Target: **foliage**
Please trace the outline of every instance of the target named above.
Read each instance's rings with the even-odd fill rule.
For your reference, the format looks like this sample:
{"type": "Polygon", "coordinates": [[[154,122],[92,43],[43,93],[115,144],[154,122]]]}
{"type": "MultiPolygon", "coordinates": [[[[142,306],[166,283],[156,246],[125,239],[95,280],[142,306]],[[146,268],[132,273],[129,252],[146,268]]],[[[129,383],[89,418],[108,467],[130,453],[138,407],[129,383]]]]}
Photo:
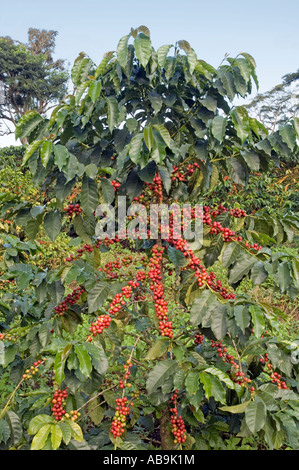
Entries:
{"type": "MultiPolygon", "coordinates": [[[[55,31],[41,31],[30,28],[28,33],[29,35],[29,44],[23,44],[6,37],[0,38],[0,79],[2,87],[3,101],[0,108],[0,118],[2,122],[7,124],[8,129],[14,128],[19,119],[27,112],[34,109],[39,113],[44,114],[66,94],[66,83],[68,79],[68,75],[65,69],[64,64],[61,60],[54,62],[52,58],[56,33],[55,31]]],[[[6,133],[9,131],[2,131],[6,133]]]]}
{"type": "Polygon", "coordinates": [[[84,53],[74,63],[71,74],[75,92],[60,103],[48,119],[32,109],[17,124],[16,136],[29,139],[22,164],[30,169],[34,184],[43,191],[43,202],[24,199],[9,192],[1,194],[1,211],[7,211],[21,231],[5,236],[4,275],[16,286],[1,297],[0,310],[3,318],[0,347],[0,364],[9,387],[3,398],[0,414],[0,435],[2,448],[61,449],[214,449],[233,448],[243,444],[253,447],[260,441],[266,449],[298,448],[298,341],[279,339],[280,324],[285,315],[278,307],[237,290],[245,278],[258,287],[271,279],[273,287],[295,299],[299,288],[299,260],[290,252],[272,250],[270,246],[291,240],[298,227],[298,217],[290,213],[283,220],[265,212],[257,215],[240,207],[226,207],[224,202],[211,206],[208,198],[218,182],[232,181],[246,190],[252,172],[265,172],[278,163],[280,155],[298,153],[296,122],[273,137],[261,123],[250,117],[244,107],[231,105],[235,96],[245,97],[257,82],[254,59],[246,53],[230,58],[217,69],[198,58],[187,40],[153,49],[148,28],[141,26],[120,39],[115,52],[108,52],[97,67],[84,53]],[[191,214],[203,220],[204,244],[191,243],[170,233],[165,239],[160,231],[155,239],[138,237],[123,240],[119,233],[107,239],[98,237],[102,219],[97,207],[104,202],[118,211],[118,195],[125,196],[128,204],[141,204],[149,210],[151,203],[203,204],[203,212],[191,214]],[[55,268],[48,269],[46,262],[36,263],[41,237],[55,243],[61,238],[70,240],[68,256],[55,268]],[[214,270],[220,264],[223,269],[223,280],[218,279],[214,270]]]}

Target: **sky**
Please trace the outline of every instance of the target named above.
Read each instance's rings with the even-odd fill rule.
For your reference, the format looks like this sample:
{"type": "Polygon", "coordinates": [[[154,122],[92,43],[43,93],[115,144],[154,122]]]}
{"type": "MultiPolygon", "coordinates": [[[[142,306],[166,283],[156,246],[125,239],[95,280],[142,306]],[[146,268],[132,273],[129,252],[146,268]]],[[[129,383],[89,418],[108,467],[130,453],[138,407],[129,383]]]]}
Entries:
{"type": "MultiPolygon", "coordinates": [[[[165,44],[172,44],[181,39],[187,40],[196,52],[198,58],[206,61],[215,67],[219,66],[226,54],[233,57],[242,52],[247,52],[253,56],[257,64],[256,70],[259,82],[259,92],[263,93],[281,82],[281,78],[287,73],[294,72],[299,68],[299,36],[298,32],[299,4],[298,0],[183,0],[53,0],[49,2],[41,0],[0,0],[0,36],[9,36],[13,39],[26,43],[28,39],[28,31],[29,27],[57,31],[55,58],[65,59],[70,68],[81,51],[85,52],[96,64],[100,62],[105,52],[115,50],[119,39],[130,32],[131,27],[146,26],[150,29],[152,44],[155,49],[165,44]]],[[[0,138],[0,147],[16,143],[12,135],[9,139],[0,138]]],[[[256,95],[257,91],[254,87],[251,99],[256,95]]]]}

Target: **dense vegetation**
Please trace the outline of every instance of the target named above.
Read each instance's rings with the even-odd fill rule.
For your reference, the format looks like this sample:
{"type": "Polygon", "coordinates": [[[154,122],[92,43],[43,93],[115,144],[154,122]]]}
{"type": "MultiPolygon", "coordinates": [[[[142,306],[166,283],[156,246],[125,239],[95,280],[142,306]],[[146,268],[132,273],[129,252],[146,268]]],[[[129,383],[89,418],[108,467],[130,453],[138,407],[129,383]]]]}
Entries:
{"type": "Polygon", "coordinates": [[[299,379],[298,356],[298,301],[299,279],[298,240],[298,153],[299,121],[295,118],[271,133],[242,106],[233,106],[234,97],[246,97],[257,80],[254,60],[247,52],[226,60],[218,69],[199,59],[187,40],[153,49],[148,28],[141,26],[120,39],[115,52],[108,52],[98,66],[81,53],[70,72],[75,92],[61,101],[48,118],[32,109],[17,123],[16,136],[29,142],[24,147],[2,149],[0,153],[0,271],[1,275],[0,314],[0,449],[67,450],[151,449],[215,450],[298,449],[299,379]],[[195,224],[197,216],[203,223],[203,245],[174,237],[172,231],[164,238],[161,225],[156,238],[128,237],[99,238],[103,218],[97,207],[103,202],[119,211],[118,196],[124,196],[129,207],[139,204],[149,210],[152,204],[190,204],[191,221],[195,224]],[[199,205],[203,208],[199,215],[193,208],[199,205]]]}

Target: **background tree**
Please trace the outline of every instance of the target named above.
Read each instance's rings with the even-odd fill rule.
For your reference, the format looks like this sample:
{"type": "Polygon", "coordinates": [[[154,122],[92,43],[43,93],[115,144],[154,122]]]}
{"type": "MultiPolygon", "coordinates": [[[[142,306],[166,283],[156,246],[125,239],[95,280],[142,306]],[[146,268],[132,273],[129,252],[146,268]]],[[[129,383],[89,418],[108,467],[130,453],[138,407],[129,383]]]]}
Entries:
{"type": "Polygon", "coordinates": [[[12,132],[19,119],[27,112],[34,109],[43,116],[66,94],[67,88],[68,74],[63,60],[58,60],[54,61],[53,56],[55,45],[56,31],[47,31],[30,28],[28,32],[29,40],[27,44],[23,44],[8,37],[4,37],[0,38],[0,79],[1,87],[0,122],[2,121],[3,132],[8,133],[12,132]]]}
{"type": "Polygon", "coordinates": [[[254,116],[268,128],[271,133],[272,133],[278,129],[280,125],[283,125],[287,122],[299,116],[299,68],[296,72],[287,74],[282,77],[282,82],[265,93],[259,94],[246,106],[250,114],[254,116]]]}

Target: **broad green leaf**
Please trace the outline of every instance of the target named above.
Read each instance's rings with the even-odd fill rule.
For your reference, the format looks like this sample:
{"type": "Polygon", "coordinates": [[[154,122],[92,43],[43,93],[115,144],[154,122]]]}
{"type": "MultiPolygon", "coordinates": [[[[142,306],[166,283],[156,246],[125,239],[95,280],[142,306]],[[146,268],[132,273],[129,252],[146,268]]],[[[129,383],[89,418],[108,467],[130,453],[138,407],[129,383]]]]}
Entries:
{"type": "Polygon", "coordinates": [[[151,151],[153,144],[154,141],[152,127],[148,126],[146,126],[143,131],[144,139],[146,145],[149,151],[151,151]]]}
{"type": "Polygon", "coordinates": [[[34,437],[32,441],[31,448],[31,450],[42,450],[45,445],[49,434],[51,430],[52,425],[51,424],[47,424],[40,428],[40,429],[36,435],[34,437]]]}
{"type": "Polygon", "coordinates": [[[98,205],[98,187],[96,181],[90,177],[84,176],[82,181],[81,200],[81,206],[83,210],[84,213],[89,216],[93,214],[96,209],[98,205]]]}
{"type": "Polygon", "coordinates": [[[187,59],[188,61],[190,74],[192,75],[196,66],[197,62],[197,56],[193,48],[191,48],[190,51],[187,52],[187,59]]]}
{"type": "Polygon", "coordinates": [[[58,423],[56,424],[52,424],[51,427],[50,431],[51,433],[51,442],[53,450],[57,450],[60,446],[63,436],[62,430],[61,429],[58,423]]]}
{"type": "Polygon", "coordinates": [[[133,163],[137,164],[141,161],[142,155],[141,156],[142,151],[144,138],[144,134],[142,133],[138,133],[140,134],[137,134],[133,137],[129,147],[129,156],[133,163]]]}
{"type": "Polygon", "coordinates": [[[234,386],[234,384],[230,378],[226,373],[215,367],[210,367],[206,369],[205,368],[205,372],[217,377],[223,382],[225,383],[228,388],[232,389],[236,388],[234,386]]]}
{"type": "Polygon", "coordinates": [[[104,375],[109,367],[109,363],[106,355],[104,350],[102,346],[99,342],[93,342],[91,343],[87,342],[85,346],[85,347],[89,354],[91,358],[92,364],[93,366],[100,375],[104,375]]]}
{"type": "Polygon", "coordinates": [[[243,144],[246,139],[247,139],[250,133],[250,129],[248,113],[247,113],[246,109],[241,106],[238,106],[231,110],[230,114],[235,128],[238,136],[243,144]]]}
{"type": "Polygon", "coordinates": [[[119,114],[119,109],[117,99],[113,96],[109,96],[107,97],[106,98],[107,108],[108,126],[111,133],[117,125],[118,124],[119,114]]]}
{"type": "Polygon", "coordinates": [[[32,435],[37,433],[40,429],[42,427],[47,424],[49,424],[53,423],[53,418],[49,415],[44,414],[40,414],[31,419],[30,423],[29,424],[28,431],[27,431],[29,435],[32,435]]]}
{"type": "Polygon", "coordinates": [[[102,60],[96,70],[95,74],[95,78],[97,78],[102,75],[103,75],[110,61],[113,57],[114,55],[114,51],[110,51],[106,53],[105,53],[102,60]]]}
{"type": "Polygon", "coordinates": [[[44,226],[46,233],[53,243],[56,239],[60,232],[62,224],[61,221],[61,215],[59,211],[58,210],[54,210],[52,211],[47,213],[44,218],[44,226]]]}
{"type": "Polygon", "coordinates": [[[229,274],[229,279],[228,279],[230,284],[233,284],[241,280],[250,270],[256,262],[256,258],[245,252],[242,252],[238,258],[236,260],[234,265],[230,271],[229,274]]]}
{"type": "Polygon", "coordinates": [[[191,308],[191,312],[190,320],[193,325],[197,325],[202,324],[210,327],[210,321],[211,307],[215,308],[215,306],[221,305],[217,300],[216,294],[213,293],[209,290],[204,290],[197,299],[196,298],[191,308]]]}
{"type": "Polygon", "coordinates": [[[102,281],[97,283],[93,289],[89,291],[87,296],[88,308],[89,313],[93,313],[97,311],[103,304],[106,300],[110,293],[110,288],[108,283],[102,281]]]}
{"type": "Polygon", "coordinates": [[[212,125],[211,130],[213,136],[222,144],[225,134],[227,119],[219,115],[220,116],[216,116],[212,121],[212,125]]]}
{"type": "Polygon", "coordinates": [[[236,243],[235,242],[231,242],[229,243],[225,243],[224,245],[224,249],[222,253],[221,258],[222,265],[226,268],[230,266],[235,262],[239,255],[241,251],[241,247],[236,243]]]}
{"type": "Polygon", "coordinates": [[[174,47],[171,45],[164,45],[160,47],[159,47],[157,51],[158,63],[158,64],[160,67],[164,67],[166,63],[166,58],[169,51],[171,47],[174,47]]]}
{"type": "Polygon", "coordinates": [[[88,94],[91,99],[93,103],[95,103],[99,97],[101,92],[102,86],[100,81],[97,81],[93,80],[89,86],[88,90],[88,94]]]}
{"type": "Polygon", "coordinates": [[[24,154],[22,165],[25,166],[28,161],[34,153],[40,146],[43,142],[43,140],[39,140],[35,141],[29,145],[28,145],[24,154]]]}
{"type": "Polygon", "coordinates": [[[60,421],[59,424],[62,434],[62,438],[65,444],[68,445],[71,439],[72,435],[71,431],[71,427],[69,423],[69,421],[60,421]]]}
{"type": "Polygon", "coordinates": [[[89,377],[92,370],[92,364],[91,359],[84,345],[76,344],[75,343],[74,350],[79,360],[79,368],[81,372],[84,376],[89,377]]]}
{"type": "Polygon", "coordinates": [[[157,130],[168,147],[170,147],[171,143],[171,139],[170,135],[168,131],[163,125],[157,124],[158,125],[153,125],[153,128],[157,130]]]}
{"type": "Polygon", "coordinates": [[[100,404],[98,397],[96,397],[87,403],[89,404],[87,404],[88,415],[96,427],[97,426],[101,423],[104,417],[105,413],[105,409],[98,405],[100,404]]]}
{"type": "Polygon", "coordinates": [[[265,329],[265,318],[263,310],[260,307],[256,305],[252,305],[249,307],[249,311],[251,315],[253,325],[253,329],[255,336],[259,338],[263,333],[265,329]]]}
{"type": "Polygon", "coordinates": [[[248,405],[245,410],[245,421],[248,428],[252,434],[255,434],[262,429],[265,423],[266,417],[266,409],[262,401],[256,399],[255,401],[251,401],[248,405]]]}
{"type": "Polygon", "coordinates": [[[151,41],[149,37],[143,33],[139,33],[135,39],[134,42],[136,56],[137,58],[140,62],[143,67],[146,67],[151,57],[152,53],[152,48],[151,41]]]}
{"type": "Polygon", "coordinates": [[[78,423],[75,422],[70,420],[70,421],[67,422],[69,423],[71,430],[72,436],[75,440],[79,442],[83,442],[83,433],[81,428],[78,423]]]}
{"type": "Polygon", "coordinates": [[[62,169],[66,164],[68,160],[69,155],[68,151],[66,147],[60,144],[56,144],[58,145],[53,146],[54,154],[54,163],[55,163],[61,172],[62,169]]]}
{"type": "Polygon", "coordinates": [[[212,397],[217,401],[221,403],[225,404],[226,400],[226,392],[219,379],[215,376],[205,372],[200,372],[200,380],[203,385],[205,392],[205,397],[208,399],[212,397]]]}
{"type": "Polygon", "coordinates": [[[242,331],[245,335],[245,330],[250,326],[250,322],[251,318],[248,310],[246,306],[244,305],[235,305],[233,311],[236,322],[238,326],[242,331]]]}
{"type": "Polygon", "coordinates": [[[199,388],[199,373],[197,372],[189,372],[186,378],[185,379],[185,384],[186,390],[189,395],[193,395],[196,394],[196,393],[199,388]]]}
{"type": "Polygon", "coordinates": [[[160,357],[164,354],[167,349],[169,345],[169,342],[164,340],[157,340],[151,347],[144,358],[146,360],[154,360],[160,357]]]}
{"type": "Polygon", "coordinates": [[[53,145],[51,141],[44,141],[41,146],[40,151],[40,155],[43,166],[46,167],[48,163],[53,150],[53,145]]]}
{"type": "Polygon", "coordinates": [[[292,151],[294,150],[296,143],[296,133],[294,128],[292,125],[286,124],[279,129],[279,133],[284,143],[288,144],[287,145],[290,149],[292,151]]]}
{"type": "Polygon", "coordinates": [[[151,395],[157,392],[158,388],[164,384],[166,380],[170,378],[178,368],[177,362],[173,360],[168,359],[158,363],[149,373],[146,383],[146,388],[149,395],[151,395]]]}
{"type": "Polygon", "coordinates": [[[114,188],[109,180],[105,178],[101,178],[100,180],[101,184],[101,190],[103,198],[106,204],[112,204],[115,198],[115,192],[114,188]]]}
{"type": "Polygon", "coordinates": [[[220,408],[221,411],[228,412],[234,414],[240,414],[244,413],[247,407],[251,402],[251,400],[247,400],[249,401],[246,401],[237,405],[229,406],[225,406],[220,408]]]}
{"type": "Polygon", "coordinates": [[[116,51],[118,60],[120,64],[123,68],[127,65],[128,55],[128,41],[130,37],[130,34],[121,38],[118,43],[117,49],[116,51]]]}
{"type": "Polygon", "coordinates": [[[170,260],[174,265],[176,267],[184,267],[187,263],[187,261],[183,253],[174,247],[170,246],[169,245],[167,253],[170,260]]]}
{"type": "Polygon", "coordinates": [[[69,355],[72,348],[72,344],[70,343],[62,350],[57,352],[54,362],[54,368],[55,378],[59,386],[60,386],[65,376],[64,371],[65,365],[68,355],[69,355]]]}
{"type": "Polygon", "coordinates": [[[17,139],[24,139],[30,137],[30,135],[43,120],[44,119],[38,112],[34,111],[29,111],[21,117],[16,126],[15,133],[16,140],[17,139]]]}
{"type": "Polygon", "coordinates": [[[19,417],[14,411],[10,410],[6,412],[6,417],[10,426],[10,430],[11,430],[10,436],[14,445],[17,445],[21,439],[23,435],[22,423],[19,417]]]}

